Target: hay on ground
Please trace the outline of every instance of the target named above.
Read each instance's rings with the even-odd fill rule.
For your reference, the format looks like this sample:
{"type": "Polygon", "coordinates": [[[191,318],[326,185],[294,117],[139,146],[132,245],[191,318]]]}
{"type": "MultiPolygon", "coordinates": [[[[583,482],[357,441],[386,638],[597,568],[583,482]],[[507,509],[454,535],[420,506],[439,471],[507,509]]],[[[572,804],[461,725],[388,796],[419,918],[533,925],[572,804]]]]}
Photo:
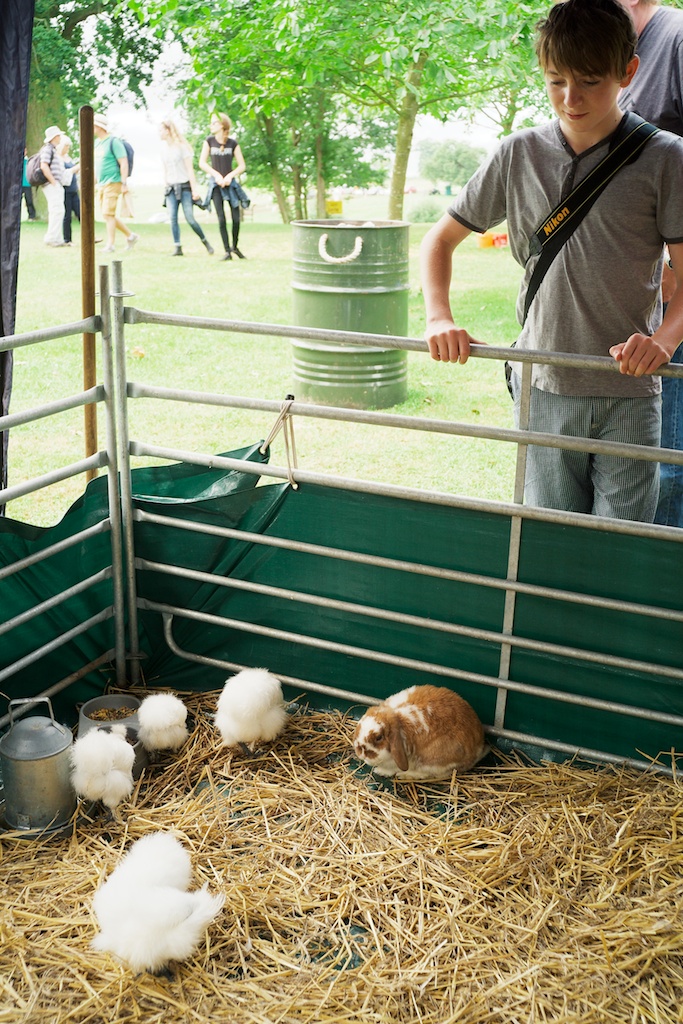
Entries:
{"type": "Polygon", "coordinates": [[[182,695],[195,719],[194,731],[182,750],[146,770],[116,821],[79,819],[67,837],[30,841],[0,835],[0,1024],[171,1024],[401,1022],[485,1024],[580,1024],[670,1024],[683,1021],[683,804],[678,779],[618,768],[583,769],[569,764],[534,766],[510,756],[452,779],[451,784],[385,784],[375,781],[354,759],[350,741],[354,722],[339,713],[310,712],[293,714],[284,736],[252,757],[223,748],[211,721],[217,694],[182,695]],[[194,959],[173,967],[174,980],[134,974],[109,956],[89,949],[96,927],[91,907],[94,890],[133,841],[155,829],[173,829],[191,850],[196,882],[226,894],[226,904],[194,959]]]}

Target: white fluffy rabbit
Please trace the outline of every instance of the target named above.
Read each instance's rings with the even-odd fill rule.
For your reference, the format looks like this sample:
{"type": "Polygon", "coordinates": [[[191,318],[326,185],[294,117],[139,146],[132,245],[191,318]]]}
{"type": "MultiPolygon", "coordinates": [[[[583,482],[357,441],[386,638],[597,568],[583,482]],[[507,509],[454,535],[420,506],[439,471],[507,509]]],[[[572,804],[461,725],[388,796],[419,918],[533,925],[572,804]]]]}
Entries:
{"type": "Polygon", "coordinates": [[[209,925],[223,907],[225,896],[209,894],[206,884],[199,890],[188,892],[191,871],[189,855],[180,842],[169,833],[155,833],[136,842],[120,864],[95,893],[93,907],[100,930],[93,940],[92,948],[112,953],[136,971],[163,972],[171,961],[187,959],[196,951],[209,925]]]}
{"type": "Polygon", "coordinates": [[[180,699],[168,692],[148,695],[142,702],[138,710],[138,737],[147,751],[168,750],[177,751],[187,739],[189,734],[186,724],[188,710],[180,699]]]}
{"type": "Polygon", "coordinates": [[[224,746],[242,744],[252,749],[258,742],[273,740],[284,730],[287,720],[281,684],[279,680],[265,669],[245,669],[227,680],[218,701],[215,723],[222,737],[224,746]]]}
{"type": "Polygon", "coordinates": [[[93,801],[100,800],[111,810],[132,793],[134,786],[132,770],[135,758],[134,747],[127,741],[125,727],[121,725],[100,729],[91,729],[75,742],[70,752],[72,785],[78,796],[93,801]]]}

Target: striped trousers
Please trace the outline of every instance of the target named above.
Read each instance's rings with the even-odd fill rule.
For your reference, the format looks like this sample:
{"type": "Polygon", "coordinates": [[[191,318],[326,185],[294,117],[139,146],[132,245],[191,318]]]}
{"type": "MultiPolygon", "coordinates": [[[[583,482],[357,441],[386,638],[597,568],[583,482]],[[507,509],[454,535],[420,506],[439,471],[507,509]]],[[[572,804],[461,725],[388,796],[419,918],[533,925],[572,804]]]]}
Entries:
{"type": "MultiPolygon", "coordinates": [[[[525,504],[634,521],[650,523],[654,521],[659,491],[659,466],[656,462],[548,448],[530,445],[528,449],[525,494],[525,504]]],[[[661,396],[626,398],[557,395],[531,387],[530,429],[548,433],[651,446],[659,446],[661,433],[661,396]]],[[[511,384],[515,401],[515,422],[518,427],[521,379],[513,371],[511,384]]]]}

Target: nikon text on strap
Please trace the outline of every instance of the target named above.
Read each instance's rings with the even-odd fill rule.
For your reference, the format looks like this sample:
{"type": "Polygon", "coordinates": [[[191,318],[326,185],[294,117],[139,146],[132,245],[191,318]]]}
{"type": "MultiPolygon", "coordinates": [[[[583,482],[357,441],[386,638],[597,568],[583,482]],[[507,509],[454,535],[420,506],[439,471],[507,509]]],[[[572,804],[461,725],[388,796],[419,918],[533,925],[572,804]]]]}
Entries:
{"type": "Polygon", "coordinates": [[[526,291],[523,323],[526,319],[530,306],[546,273],[555,257],[612,178],[620,169],[636,160],[645,144],[659,129],[632,112],[624,116],[614,136],[608,153],[603,159],[557,207],[547,216],[531,238],[529,255],[540,255],[526,291]]]}

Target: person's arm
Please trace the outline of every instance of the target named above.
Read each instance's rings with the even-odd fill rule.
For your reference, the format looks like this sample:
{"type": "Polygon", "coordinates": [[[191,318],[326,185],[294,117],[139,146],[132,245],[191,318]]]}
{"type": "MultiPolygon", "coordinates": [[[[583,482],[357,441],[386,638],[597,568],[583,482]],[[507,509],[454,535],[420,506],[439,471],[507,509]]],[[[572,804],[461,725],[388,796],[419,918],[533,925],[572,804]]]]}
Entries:
{"type": "Polygon", "coordinates": [[[223,182],[227,187],[233,179],[246,171],[246,166],[240,146],[239,144],[235,146],[234,157],[236,164],[223,180],[223,182]]]}
{"type": "Polygon", "coordinates": [[[193,165],[193,159],[191,151],[189,148],[184,158],[184,163],[187,175],[187,180],[189,181],[193,198],[200,198],[193,165]]]}
{"type": "Polygon", "coordinates": [[[222,177],[218,171],[210,164],[209,159],[210,151],[208,141],[205,140],[202,146],[199,161],[199,167],[215,180],[216,184],[221,185],[223,181],[222,177]]]}
{"type": "Polygon", "coordinates": [[[127,156],[118,159],[122,187],[122,191],[127,191],[128,189],[127,179],[128,179],[129,168],[127,156]]]}
{"type": "Polygon", "coordinates": [[[662,275],[662,300],[664,304],[667,304],[671,299],[676,289],[676,280],[674,272],[669,266],[667,261],[665,259],[662,275]]]}
{"type": "Polygon", "coordinates": [[[478,344],[464,328],[456,328],[452,315],[449,298],[452,270],[452,260],[454,249],[472,232],[448,213],[424,236],[420,252],[421,279],[427,322],[425,335],[432,358],[444,362],[459,362],[463,364],[468,360],[471,343],[478,344]]]}
{"type": "Polygon", "coordinates": [[[615,345],[608,351],[620,365],[620,372],[639,377],[654,371],[669,361],[683,339],[683,243],[669,244],[669,251],[675,283],[675,288],[667,307],[661,326],[650,336],[639,334],[631,335],[625,343],[615,345]]]}

